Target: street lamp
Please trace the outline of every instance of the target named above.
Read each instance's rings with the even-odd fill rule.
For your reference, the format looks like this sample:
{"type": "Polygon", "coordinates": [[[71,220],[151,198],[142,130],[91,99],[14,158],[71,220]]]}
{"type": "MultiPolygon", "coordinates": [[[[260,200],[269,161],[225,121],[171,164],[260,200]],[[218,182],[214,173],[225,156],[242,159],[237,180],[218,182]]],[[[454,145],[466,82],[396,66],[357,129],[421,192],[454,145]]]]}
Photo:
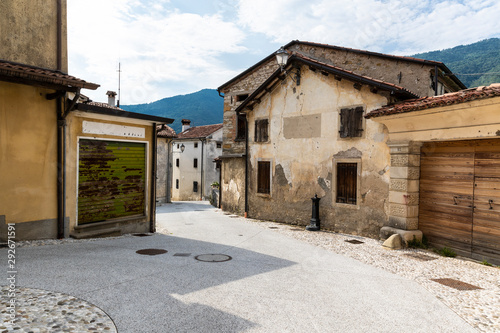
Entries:
{"type": "Polygon", "coordinates": [[[284,67],[287,63],[289,56],[288,52],[282,47],[275,53],[275,54],[277,62],[283,72],[284,68],[284,67]]]}
{"type": "Polygon", "coordinates": [[[181,153],[183,153],[185,149],[185,145],[183,144],[182,143],[180,147],[181,153]]]}

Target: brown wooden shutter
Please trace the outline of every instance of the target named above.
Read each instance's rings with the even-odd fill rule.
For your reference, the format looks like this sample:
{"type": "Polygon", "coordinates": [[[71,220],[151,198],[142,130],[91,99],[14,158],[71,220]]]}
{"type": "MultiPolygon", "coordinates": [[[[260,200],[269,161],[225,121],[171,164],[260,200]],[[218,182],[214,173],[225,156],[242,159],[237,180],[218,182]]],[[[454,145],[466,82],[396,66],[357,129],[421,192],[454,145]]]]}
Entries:
{"type": "Polygon", "coordinates": [[[237,114],[237,129],[236,140],[244,140],[246,137],[246,118],[245,114],[237,114]]]}
{"type": "Polygon", "coordinates": [[[268,119],[261,119],[255,121],[255,134],[254,141],[257,142],[267,142],[268,140],[268,119]]]}
{"type": "Polygon", "coordinates": [[[103,221],[114,218],[135,215],[145,215],[145,207],[146,150],[144,143],[121,142],[98,140],[80,139],[79,144],[78,198],[78,224],[82,224],[103,221]]]}
{"type": "Polygon", "coordinates": [[[258,188],[257,192],[259,193],[268,194],[270,193],[270,178],[271,162],[267,161],[259,161],[258,164],[258,188]]]}
{"type": "Polygon", "coordinates": [[[337,163],[337,189],[336,202],[339,203],[356,204],[357,198],[357,163],[337,163]]]}
{"type": "Polygon", "coordinates": [[[339,132],[341,138],[354,137],[361,137],[363,129],[362,128],[362,122],[364,111],[363,107],[357,107],[355,108],[345,108],[340,110],[340,127],[339,132]]]}

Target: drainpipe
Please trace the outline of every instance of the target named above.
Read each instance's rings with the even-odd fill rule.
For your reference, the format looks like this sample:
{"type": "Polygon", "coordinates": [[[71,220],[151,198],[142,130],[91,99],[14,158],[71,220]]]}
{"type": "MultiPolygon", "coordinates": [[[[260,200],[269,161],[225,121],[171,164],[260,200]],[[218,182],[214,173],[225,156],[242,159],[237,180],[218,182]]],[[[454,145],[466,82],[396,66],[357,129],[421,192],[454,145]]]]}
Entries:
{"type": "Polygon", "coordinates": [[[156,230],[156,224],[155,226],[156,220],[156,172],[157,168],[156,166],[157,160],[156,156],[157,152],[157,141],[156,143],[157,138],[156,123],[153,123],[152,128],[153,128],[152,133],[152,164],[151,169],[152,175],[151,179],[150,204],[151,209],[150,214],[150,232],[155,234],[156,230]]]}
{"type": "Polygon", "coordinates": [[[201,158],[200,162],[201,166],[201,173],[200,196],[200,200],[203,200],[204,188],[204,162],[203,158],[204,154],[204,145],[205,139],[202,139],[201,142],[202,145],[201,150],[201,158]]]}
{"type": "Polygon", "coordinates": [[[56,49],[57,55],[56,54],[57,64],[57,69],[58,71],[62,71],[62,5],[61,0],[57,0],[57,45],[56,49]]]}
{"type": "Polygon", "coordinates": [[[166,191],[166,203],[171,203],[171,196],[172,176],[172,139],[168,139],[166,140],[170,140],[167,145],[167,172],[166,191]]]}
{"type": "MultiPolygon", "coordinates": [[[[65,153],[66,139],[65,130],[66,128],[65,119],[62,106],[63,100],[61,96],[56,97],[57,129],[57,238],[60,239],[64,238],[65,234],[65,200],[66,194],[65,190],[66,174],[66,166],[65,153]]],[[[57,0],[57,43],[56,48],[57,70],[62,72],[62,7],[61,0],[57,0]]]]}
{"type": "Polygon", "coordinates": [[[249,129],[247,115],[245,114],[246,135],[245,136],[245,211],[244,215],[246,219],[248,216],[249,207],[248,198],[248,175],[249,169],[248,171],[249,157],[249,129]]]}
{"type": "Polygon", "coordinates": [[[436,64],[435,67],[435,78],[434,76],[435,83],[434,81],[435,89],[435,96],[439,95],[438,94],[438,68],[436,64]]]}
{"type": "Polygon", "coordinates": [[[220,162],[219,179],[219,197],[218,208],[221,209],[222,205],[222,159],[220,162]]]}

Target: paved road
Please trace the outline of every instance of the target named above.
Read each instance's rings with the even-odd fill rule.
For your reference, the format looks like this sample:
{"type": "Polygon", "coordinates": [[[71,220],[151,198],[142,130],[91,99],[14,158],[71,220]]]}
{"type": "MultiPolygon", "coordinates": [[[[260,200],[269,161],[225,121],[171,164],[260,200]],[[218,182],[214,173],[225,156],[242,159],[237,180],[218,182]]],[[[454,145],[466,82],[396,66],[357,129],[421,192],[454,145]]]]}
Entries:
{"type": "MultiPolygon", "coordinates": [[[[475,332],[468,324],[416,283],[348,258],[318,248],[219,212],[204,202],[183,202],[158,207],[158,228],[168,230],[168,234],[158,234],[148,237],[124,237],[116,239],[48,246],[18,248],[18,285],[61,292],[75,296],[94,304],[104,310],[114,320],[119,332],[365,332],[475,332]],[[202,254],[223,254],[231,256],[232,260],[221,262],[199,262],[193,258],[202,254]],[[148,248],[166,249],[167,253],[154,256],[138,255],[135,251],[148,248]]],[[[1,260],[0,269],[6,271],[5,260],[1,260]]]]}

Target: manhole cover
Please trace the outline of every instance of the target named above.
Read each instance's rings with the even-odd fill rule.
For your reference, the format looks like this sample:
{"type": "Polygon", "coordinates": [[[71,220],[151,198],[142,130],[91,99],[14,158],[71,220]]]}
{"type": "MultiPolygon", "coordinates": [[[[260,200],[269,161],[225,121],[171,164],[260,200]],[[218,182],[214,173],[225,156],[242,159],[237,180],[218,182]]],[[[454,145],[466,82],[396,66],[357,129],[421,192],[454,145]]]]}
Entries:
{"type": "Polygon", "coordinates": [[[473,285],[457,280],[449,278],[443,278],[441,279],[431,279],[431,280],[439,283],[449,287],[454,288],[458,290],[470,290],[483,289],[481,288],[473,285]]]}
{"type": "Polygon", "coordinates": [[[151,234],[143,233],[136,233],[131,235],[134,235],[132,236],[142,237],[151,236],[151,234]]]}
{"type": "Polygon", "coordinates": [[[409,253],[404,255],[410,257],[423,261],[429,261],[437,259],[437,258],[423,254],[419,254],[409,253]]]}
{"type": "Polygon", "coordinates": [[[190,253],[176,253],[172,256],[187,257],[188,257],[192,254],[190,253]]]}
{"type": "Polygon", "coordinates": [[[150,256],[162,254],[167,253],[167,250],[159,249],[144,249],[136,251],[137,254],[146,255],[150,255],[150,256]]]}
{"type": "Polygon", "coordinates": [[[358,240],[352,239],[348,239],[350,240],[346,240],[344,241],[352,244],[363,244],[364,242],[358,240]]]}
{"type": "Polygon", "coordinates": [[[200,261],[207,262],[223,262],[228,261],[232,259],[230,256],[222,254],[203,254],[195,257],[195,259],[200,261]]]}

